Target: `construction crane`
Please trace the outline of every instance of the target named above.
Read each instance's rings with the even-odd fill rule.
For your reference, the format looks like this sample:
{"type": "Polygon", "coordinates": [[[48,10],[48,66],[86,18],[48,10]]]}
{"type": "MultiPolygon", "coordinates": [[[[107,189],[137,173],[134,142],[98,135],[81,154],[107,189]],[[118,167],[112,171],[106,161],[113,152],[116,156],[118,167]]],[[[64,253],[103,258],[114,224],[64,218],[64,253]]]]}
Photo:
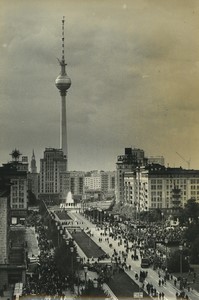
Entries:
{"type": "Polygon", "coordinates": [[[181,155],[177,152],[176,153],[181,159],[187,163],[188,169],[190,169],[190,165],[191,159],[187,160],[181,155]]]}

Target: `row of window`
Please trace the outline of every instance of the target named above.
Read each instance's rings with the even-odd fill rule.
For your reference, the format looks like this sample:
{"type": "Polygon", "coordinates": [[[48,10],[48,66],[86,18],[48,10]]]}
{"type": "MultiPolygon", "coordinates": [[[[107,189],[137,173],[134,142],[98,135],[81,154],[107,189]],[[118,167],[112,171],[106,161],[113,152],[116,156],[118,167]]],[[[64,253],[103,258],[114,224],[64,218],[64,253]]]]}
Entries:
{"type": "Polygon", "coordinates": [[[26,207],[22,204],[16,205],[18,204],[13,204],[12,207],[14,209],[20,208],[24,208],[26,207]]]}

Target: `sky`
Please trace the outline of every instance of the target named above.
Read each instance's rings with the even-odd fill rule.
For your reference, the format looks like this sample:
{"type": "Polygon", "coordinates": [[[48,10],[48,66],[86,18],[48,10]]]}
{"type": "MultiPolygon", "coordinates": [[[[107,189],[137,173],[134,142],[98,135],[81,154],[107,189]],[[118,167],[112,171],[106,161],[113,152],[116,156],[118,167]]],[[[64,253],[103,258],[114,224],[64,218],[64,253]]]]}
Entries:
{"type": "Polygon", "coordinates": [[[46,147],[59,148],[60,96],[54,81],[61,71],[57,59],[61,57],[61,20],[65,15],[65,56],[67,64],[67,73],[73,83],[67,93],[68,166],[70,170],[114,170],[117,156],[123,154],[125,147],[139,148],[144,150],[146,156],[164,156],[166,165],[188,167],[188,160],[192,169],[199,169],[199,0],[193,0],[66,0],[36,0],[32,1],[22,0],[0,0],[0,164],[5,163],[11,159],[10,154],[15,147],[30,158],[34,148],[38,166],[46,147]]]}

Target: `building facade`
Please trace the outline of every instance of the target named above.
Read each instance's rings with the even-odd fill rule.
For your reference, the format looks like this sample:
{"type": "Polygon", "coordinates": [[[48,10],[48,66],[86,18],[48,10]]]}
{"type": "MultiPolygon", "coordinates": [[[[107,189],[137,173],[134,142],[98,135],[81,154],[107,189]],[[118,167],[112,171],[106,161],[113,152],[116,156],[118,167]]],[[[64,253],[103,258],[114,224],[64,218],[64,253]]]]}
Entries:
{"type": "Polygon", "coordinates": [[[33,150],[33,152],[31,160],[30,172],[28,174],[28,190],[32,192],[35,196],[37,200],[38,199],[39,189],[39,174],[37,173],[37,169],[35,155],[33,150]]]}
{"type": "Polygon", "coordinates": [[[40,182],[39,184],[40,188],[39,197],[43,199],[51,199],[51,200],[55,199],[62,202],[63,199],[65,199],[70,188],[70,174],[66,170],[67,165],[65,160],[67,160],[65,155],[61,149],[50,148],[46,148],[44,152],[44,157],[40,161],[40,177],[39,175],[40,182]]]}
{"type": "Polygon", "coordinates": [[[120,155],[117,157],[116,168],[116,190],[115,188],[116,194],[116,200],[117,204],[119,202],[123,203],[125,201],[124,196],[124,175],[126,172],[130,172],[134,171],[137,167],[144,166],[147,164],[147,158],[146,158],[143,150],[134,148],[135,149],[129,148],[125,148],[125,153],[124,155],[120,155]]]}
{"type": "Polygon", "coordinates": [[[114,193],[115,189],[115,171],[109,171],[95,170],[86,173],[84,179],[84,184],[85,190],[87,190],[94,191],[92,190],[100,191],[106,195],[110,193],[114,193]]]}
{"type": "Polygon", "coordinates": [[[12,153],[12,161],[0,167],[0,176],[5,178],[6,180],[10,180],[11,187],[10,188],[10,208],[11,224],[14,225],[21,224],[25,224],[25,220],[27,215],[28,201],[28,181],[27,177],[28,171],[28,160],[26,156],[22,156],[22,158],[20,161],[20,155],[19,151],[15,149],[12,153]]]}
{"type": "Polygon", "coordinates": [[[126,172],[124,176],[124,202],[133,206],[140,209],[141,211],[146,210],[158,208],[165,208],[184,207],[188,200],[192,198],[199,202],[199,170],[186,170],[181,168],[167,168],[157,164],[153,164],[155,165],[150,165],[137,169],[133,172],[126,172]]]}
{"type": "Polygon", "coordinates": [[[82,196],[84,193],[84,182],[85,172],[79,171],[70,171],[70,190],[73,195],[75,195],[82,196]]]}
{"type": "Polygon", "coordinates": [[[12,180],[13,176],[16,175],[16,168],[12,168],[10,166],[2,167],[0,171],[0,242],[0,290],[2,290],[9,285],[14,284],[17,282],[21,282],[25,283],[27,265],[26,262],[26,254],[24,246],[24,240],[22,240],[22,245],[17,244],[13,243],[13,237],[15,237],[15,241],[20,240],[21,236],[18,231],[25,230],[25,226],[14,226],[13,218],[17,217],[17,225],[25,225],[20,222],[21,218],[25,216],[21,213],[24,211],[19,209],[15,211],[15,209],[11,209],[10,202],[11,198],[12,180]],[[18,213],[16,215],[12,215],[13,211],[18,213]]]}

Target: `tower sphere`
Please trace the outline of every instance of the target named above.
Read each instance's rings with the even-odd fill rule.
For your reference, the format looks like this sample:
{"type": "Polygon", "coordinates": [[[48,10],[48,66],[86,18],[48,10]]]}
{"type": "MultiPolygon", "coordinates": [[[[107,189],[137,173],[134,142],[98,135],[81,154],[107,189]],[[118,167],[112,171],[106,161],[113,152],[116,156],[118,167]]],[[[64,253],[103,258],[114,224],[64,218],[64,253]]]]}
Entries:
{"type": "Polygon", "coordinates": [[[56,87],[60,90],[65,90],[65,91],[69,89],[71,85],[71,79],[66,75],[62,75],[60,74],[55,81],[55,83],[56,87]]]}

